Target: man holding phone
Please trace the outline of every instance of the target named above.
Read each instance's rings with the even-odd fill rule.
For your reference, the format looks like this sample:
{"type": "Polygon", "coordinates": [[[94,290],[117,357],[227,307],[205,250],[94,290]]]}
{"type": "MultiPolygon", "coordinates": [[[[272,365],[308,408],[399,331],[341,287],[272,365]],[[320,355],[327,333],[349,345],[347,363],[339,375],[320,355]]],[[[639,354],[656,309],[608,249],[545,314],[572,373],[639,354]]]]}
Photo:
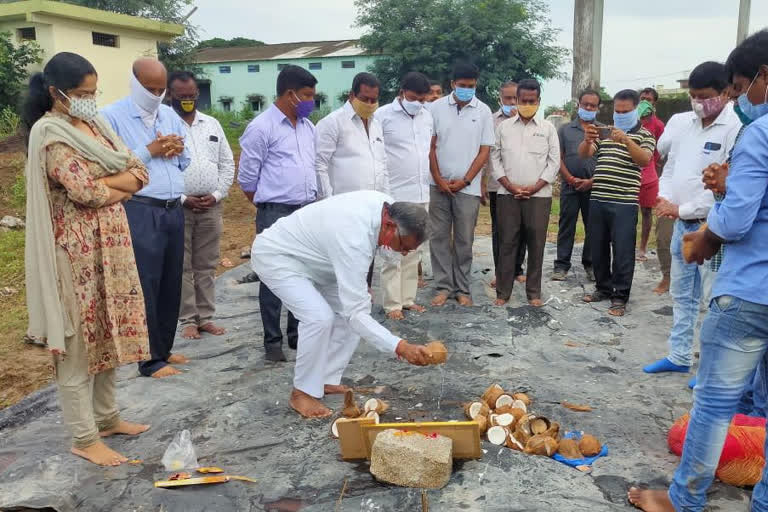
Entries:
{"type": "Polygon", "coordinates": [[[635,252],[638,205],[642,168],[650,163],[657,141],[640,123],[637,111],[639,96],[636,90],[625,89],[614,95],[614,124],[608,137],[608,127],[585,126],[584,140],[579,147],[579,155],[583,158],[597,158],[590,201],[590,216],[588,229],[592,238],[592,258],[596,281],[596,291],[583,297],[584,302],[612,301],[608,314],[615,316],[623,316],[629,299],[635,264],[635,252]]]}

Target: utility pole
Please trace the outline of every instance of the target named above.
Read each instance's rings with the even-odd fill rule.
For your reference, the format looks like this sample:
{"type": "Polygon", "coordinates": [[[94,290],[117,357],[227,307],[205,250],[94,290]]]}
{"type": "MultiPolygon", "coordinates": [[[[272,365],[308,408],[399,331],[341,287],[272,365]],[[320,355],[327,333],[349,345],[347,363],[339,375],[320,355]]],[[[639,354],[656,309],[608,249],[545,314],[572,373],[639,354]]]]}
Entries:
{"type": "Polygon", "coordinates": [[[572,97],[576,98],[581,91],[587,88],[599,90],[600,84],[601,51],[602,47],[603,13],[604,0],[574,0],[574,29],[573,52],[572,97]]]}
{"type": "Polygon", "coordinates": [[[737,45],[744,41],[744,39],[749,35],[749,28],[751,4],[751,0],[740,0],[739,7],[738,25],[737,32],[737,45]]]}

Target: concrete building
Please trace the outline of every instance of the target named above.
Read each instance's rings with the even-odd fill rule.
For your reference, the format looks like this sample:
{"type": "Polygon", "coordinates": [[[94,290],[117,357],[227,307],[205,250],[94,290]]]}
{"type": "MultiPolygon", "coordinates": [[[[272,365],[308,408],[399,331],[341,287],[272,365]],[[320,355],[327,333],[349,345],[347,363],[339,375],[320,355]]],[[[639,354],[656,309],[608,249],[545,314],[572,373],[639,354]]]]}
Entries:
{"type": "Polygon", "coordinates": [[[305,42],[271,44],[255,47],[209,48],[200,51],[196,57],[204,74],[201,86],[201,106],[226,111],[248,109],[258,113],[274,101],[276,93],[276,81],[279,71],[288,64],[301,66],[308,70],[318,79],[316,104],[336,109],[341,103],[339,96],[351,88],[353,77],[361,71],[367,71],[378,56],[367,53],[359,46],[357,40],[342,40],[337,41],[305,42]]]}
{"type": "Polygon", "coordinates": [[[131,65],[136,58],[143,56],[157,56],[157,42],[168,41],[184,32],[184,26],[77,6],[58,1],[40,0],[23,1],[0,4],[0,32],[11,32],[17,42],[28,40],[36,41],[43,51],[43,65],[55,54],[64,51],[77,53],[88,59],[95,67],[99,75],[99,89],[103,92],[98,101],[104,106],[128,94],[131,65]]]}
{"type": "Polygon", "coordinates": [[[665,97],[687,95],[689,91],[689,82],[687,78],[682,79],[677,79],[678,87],[674,88],[666,88],[662,85],[655,86],[655,90],[656,89],[660,97],[665,97]]]}

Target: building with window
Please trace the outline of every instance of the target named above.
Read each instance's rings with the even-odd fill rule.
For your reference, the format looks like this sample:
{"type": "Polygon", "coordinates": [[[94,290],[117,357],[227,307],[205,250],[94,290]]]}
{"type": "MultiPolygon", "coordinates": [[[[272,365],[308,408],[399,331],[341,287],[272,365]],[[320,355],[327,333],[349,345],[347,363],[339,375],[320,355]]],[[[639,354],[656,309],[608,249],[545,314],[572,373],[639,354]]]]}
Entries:
{"type": "Polygon", "coordinates": [[[210,48],[198,51],[197,60],[204,74],[201,86],[201,106],[227,111],[247,109],[259,112],[274,101],[276,94],[275,86],[278,72],[288,65],[298,65],[310,71],[318,79],[316,104],[336,109],[341,104],[340,95],[348,91],[356,74],[369,69],[377,57],[364,51],[358,44],[357,40],[336,41],[304,42],[272,44],[255,47],[210,48]]]}
{"type": "MultiPolygon", "coordinates": [[[[106,105],[128,94],[132,62],[141,56],[157,56],[157,42],[169,41],[184,32],[183,26],[73,5],[64,2],[45,0],[28,0],[0,4],[0,32],[12,32],[15,41],[35,41],[43,51],[42,67],[55,54],[62,51],[68,51],[80,54],[91,62],[99,73],[100,104],[106,105]]],[[[35,66],[29,71],[38,71],[42,66],[35,66]]]]}

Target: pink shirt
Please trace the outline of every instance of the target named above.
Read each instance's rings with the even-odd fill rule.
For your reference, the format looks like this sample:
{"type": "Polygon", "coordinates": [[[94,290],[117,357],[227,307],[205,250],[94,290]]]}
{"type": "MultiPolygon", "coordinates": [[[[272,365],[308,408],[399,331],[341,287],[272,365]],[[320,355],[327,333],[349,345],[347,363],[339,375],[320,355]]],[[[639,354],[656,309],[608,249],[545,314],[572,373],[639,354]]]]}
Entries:
{"type": "MultiPolygon", "coordinates": [[[[657,142],[663,133],[665,125],[655,114],[652,114],[641,119],[641,125],[653,135],[657,142]]],[[[642,169],[641,181],[641,185],[651,184],[658,181],[659,177],[656,169],[656,165],[659,159],[659,153],[654,151],[652,158],[648,165],[642,169]]]]}

